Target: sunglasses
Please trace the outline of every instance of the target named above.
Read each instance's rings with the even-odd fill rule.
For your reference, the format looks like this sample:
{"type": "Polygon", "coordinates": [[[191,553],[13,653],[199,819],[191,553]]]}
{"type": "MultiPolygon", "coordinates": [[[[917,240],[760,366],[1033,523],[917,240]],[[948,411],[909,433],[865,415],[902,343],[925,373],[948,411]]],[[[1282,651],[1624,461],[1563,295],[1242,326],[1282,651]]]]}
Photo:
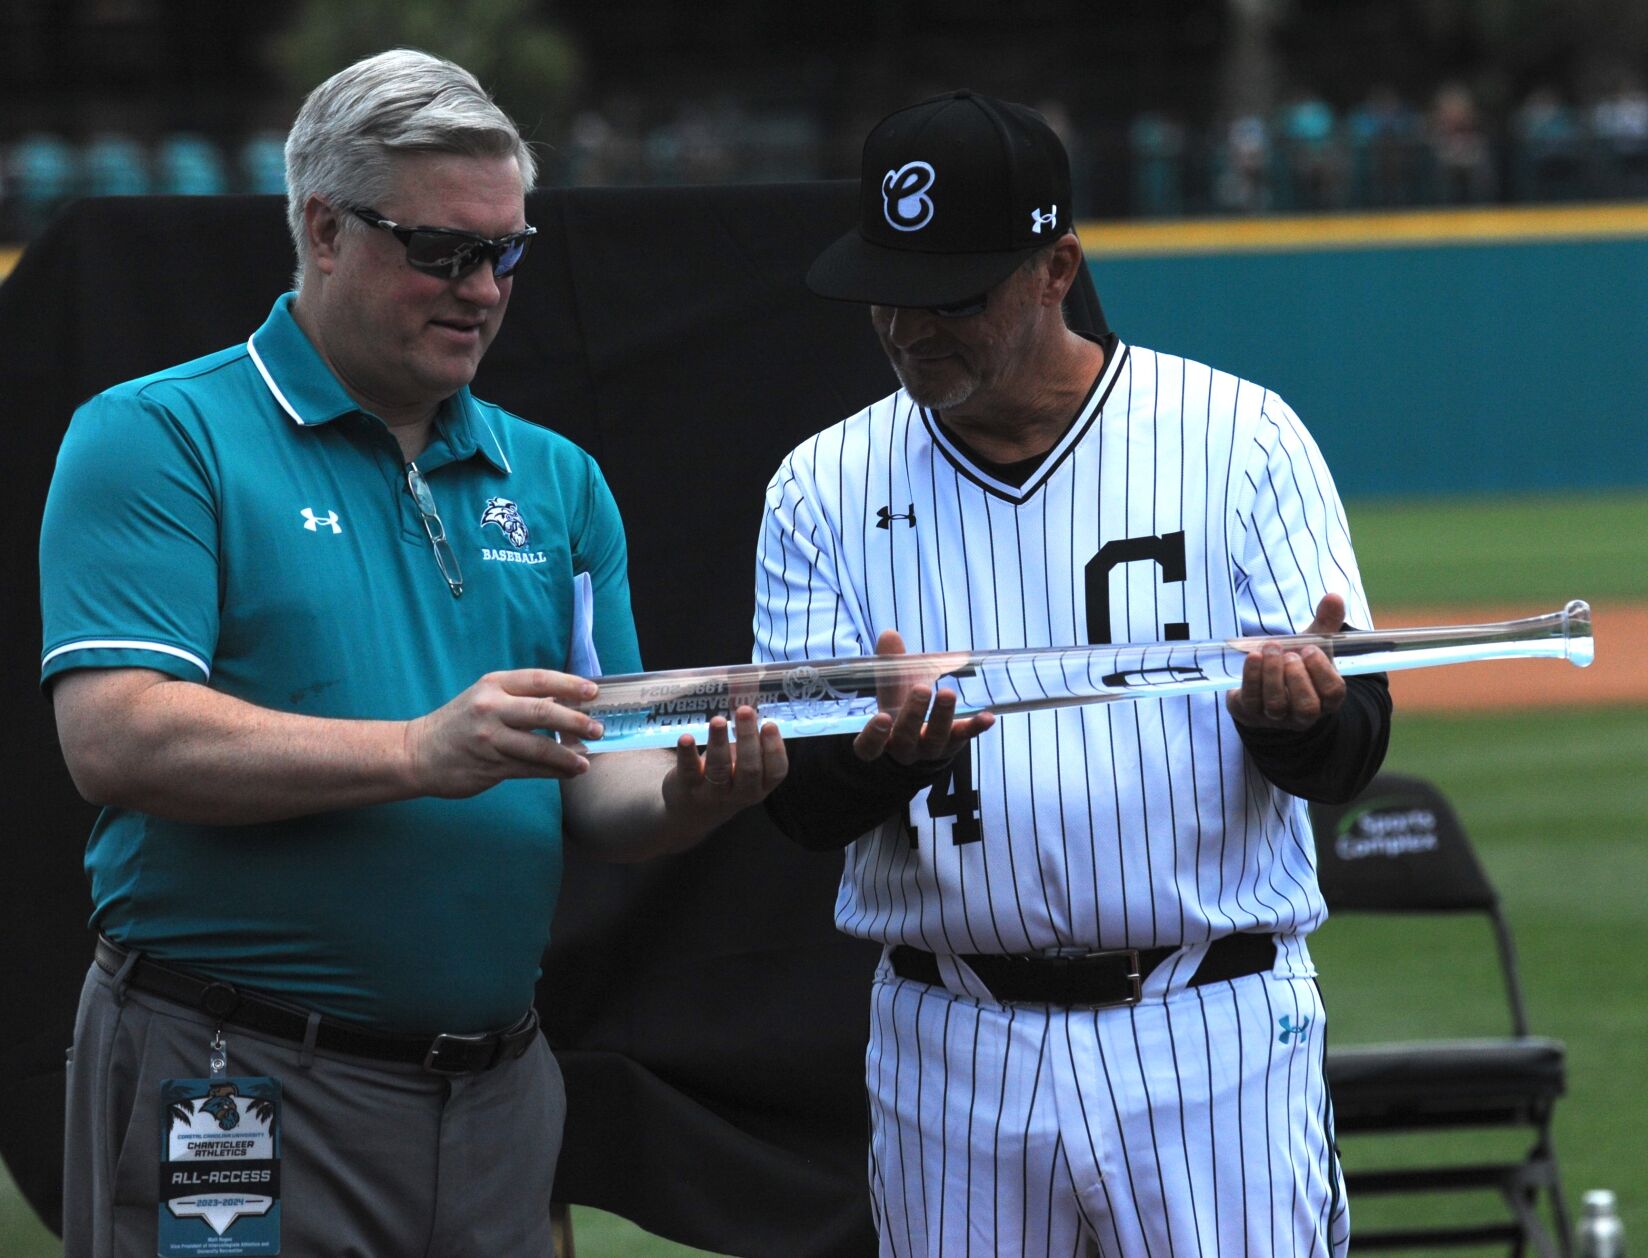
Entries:
{"type": "Polygon", "coordinates": [[[977,296],[953,303],[923,308],[933,315],[947,319],[971,317],[981,313],[987,308],[988,292],[977,296]]]}
{"type": "Polygon", "coordinates": [[[490,261],[494,278],[501,279],[511,275],[525,255],[531,237],[538,231],[531,226],[494,240],[456,229],[429,227],[406,227],[385,218],[372,209],[351,206],[354,215],[371,226],[389,231],[403,244],[408,264],[416,271],[449,279],[456,279],[471,272],[484,260],[490,261]]]}

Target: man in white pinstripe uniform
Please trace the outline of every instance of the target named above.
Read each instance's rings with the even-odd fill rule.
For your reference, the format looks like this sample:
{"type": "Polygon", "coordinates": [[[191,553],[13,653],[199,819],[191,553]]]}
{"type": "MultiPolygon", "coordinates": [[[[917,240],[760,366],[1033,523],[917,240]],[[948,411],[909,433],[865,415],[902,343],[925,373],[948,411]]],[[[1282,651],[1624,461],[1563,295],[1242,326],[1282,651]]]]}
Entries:
{"type": "MultiPolygon", "coordinates": [[[[797,740],[789,779],[767,802],[778,825],[806,846],[848,849],[835,917],[841,930],[888,945],[874,984],[867,1066],[872,1120],[871,1188],[884,1254],[1342,1254],[1349,1228],[1322,1069],[1325,1019],[1304,937],[1324,919],[1304,798],[1349,799],[1372,777],[1384,755],[1391,707],[1383,677],[1342,679],[1323,653],[1272,648],[1251,656],[1234,692],[961,720],[920,687],[853,739],[797,740]]],[[[1034,111],[963,91],[893,112],[866,140],[859,226],[817,259],[807,281],[822,296],[864,303],[903,388],[793,450],[770,483],[757,570],[756,657],[767,661],[893,652],[1277,635],[1371,624],[1341,505],[1319,450],[1289,407],[1268,390],[1199,364],[1067,328],[1061,303],[1083,264],[1070,216],[1068,163],[1058,139],[1034,111]]]]}

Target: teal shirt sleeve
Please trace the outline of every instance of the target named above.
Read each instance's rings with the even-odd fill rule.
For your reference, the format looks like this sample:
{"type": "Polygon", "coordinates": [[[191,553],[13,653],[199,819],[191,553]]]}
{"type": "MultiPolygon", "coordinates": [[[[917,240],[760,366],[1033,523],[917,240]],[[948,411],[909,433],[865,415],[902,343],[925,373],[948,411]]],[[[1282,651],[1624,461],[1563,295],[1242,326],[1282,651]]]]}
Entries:
{"type": "Polygon", "coordinates": [[[41,601],[43,624],[42,685],[63,672],[79,668],[142,667],[196,682],[208,681],[218,633],[218,511],[208,461],[174,415],[135,389],[117,389],[92,399],[74,414],[62,444],[44,512],[40,545],[41,601]]]}
{"type": "Polygon", "coordinates": [[[601,672],[607,676],[641,671],[642,665],[631,603],[627,570],[627,545],[617,504],[595,461],[586,454],[585,510],[573,537],[574,571],[590,574],[593,596],[592,632],[601,672]]]}

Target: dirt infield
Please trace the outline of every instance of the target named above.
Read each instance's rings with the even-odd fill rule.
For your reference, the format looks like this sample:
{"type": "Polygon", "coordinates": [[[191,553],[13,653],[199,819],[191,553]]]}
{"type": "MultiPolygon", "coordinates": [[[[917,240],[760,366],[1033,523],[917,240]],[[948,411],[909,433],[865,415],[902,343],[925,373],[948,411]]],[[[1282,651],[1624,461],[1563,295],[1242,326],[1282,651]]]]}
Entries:
{"type": "MultiPolygon", "coordinates": [[[[1458,712],[1648,704],[1648,602],[1593,603],[1593,628],[1596,641],[1596,661],[1584,670],[1557,660],[1505,660],[1398,671],[1389,675],[1397,712],[1458,712]]],[[[1548,608],[1469,605],[1449,608],[1374,610],[1380,629],[1425,625],[1486,623],[1544,613],[1548,608]]]]}

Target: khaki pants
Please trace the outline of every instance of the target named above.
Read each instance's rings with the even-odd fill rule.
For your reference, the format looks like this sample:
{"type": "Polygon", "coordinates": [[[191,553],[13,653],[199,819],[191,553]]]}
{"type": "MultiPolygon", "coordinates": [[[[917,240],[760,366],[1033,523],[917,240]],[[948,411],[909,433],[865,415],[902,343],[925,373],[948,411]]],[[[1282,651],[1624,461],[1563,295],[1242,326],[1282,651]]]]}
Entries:
{"type": "MultiPolygon", "coordinates": [[[[559,1070],[542,1036],[520,1057],[481,1074],[447,1078],[414,1067],[318,1052],[305,1057],[297,1045],[224,1026],[231,1076],[272,1075],[282,1084],[281,1255],[333,1255],[384,1258],[551,1254],[550,1194],[565,1112],[565,1095],[559,1070]]],[[[128,988],[118,999],[112,976],[93,965],[83,988],[68,1071],[64,1204],[65,1258],[149,1258],[156,1253],[161,1105],[160,1080],[205,1077],[213,1023],[207,1015],[128,988]]]]}

